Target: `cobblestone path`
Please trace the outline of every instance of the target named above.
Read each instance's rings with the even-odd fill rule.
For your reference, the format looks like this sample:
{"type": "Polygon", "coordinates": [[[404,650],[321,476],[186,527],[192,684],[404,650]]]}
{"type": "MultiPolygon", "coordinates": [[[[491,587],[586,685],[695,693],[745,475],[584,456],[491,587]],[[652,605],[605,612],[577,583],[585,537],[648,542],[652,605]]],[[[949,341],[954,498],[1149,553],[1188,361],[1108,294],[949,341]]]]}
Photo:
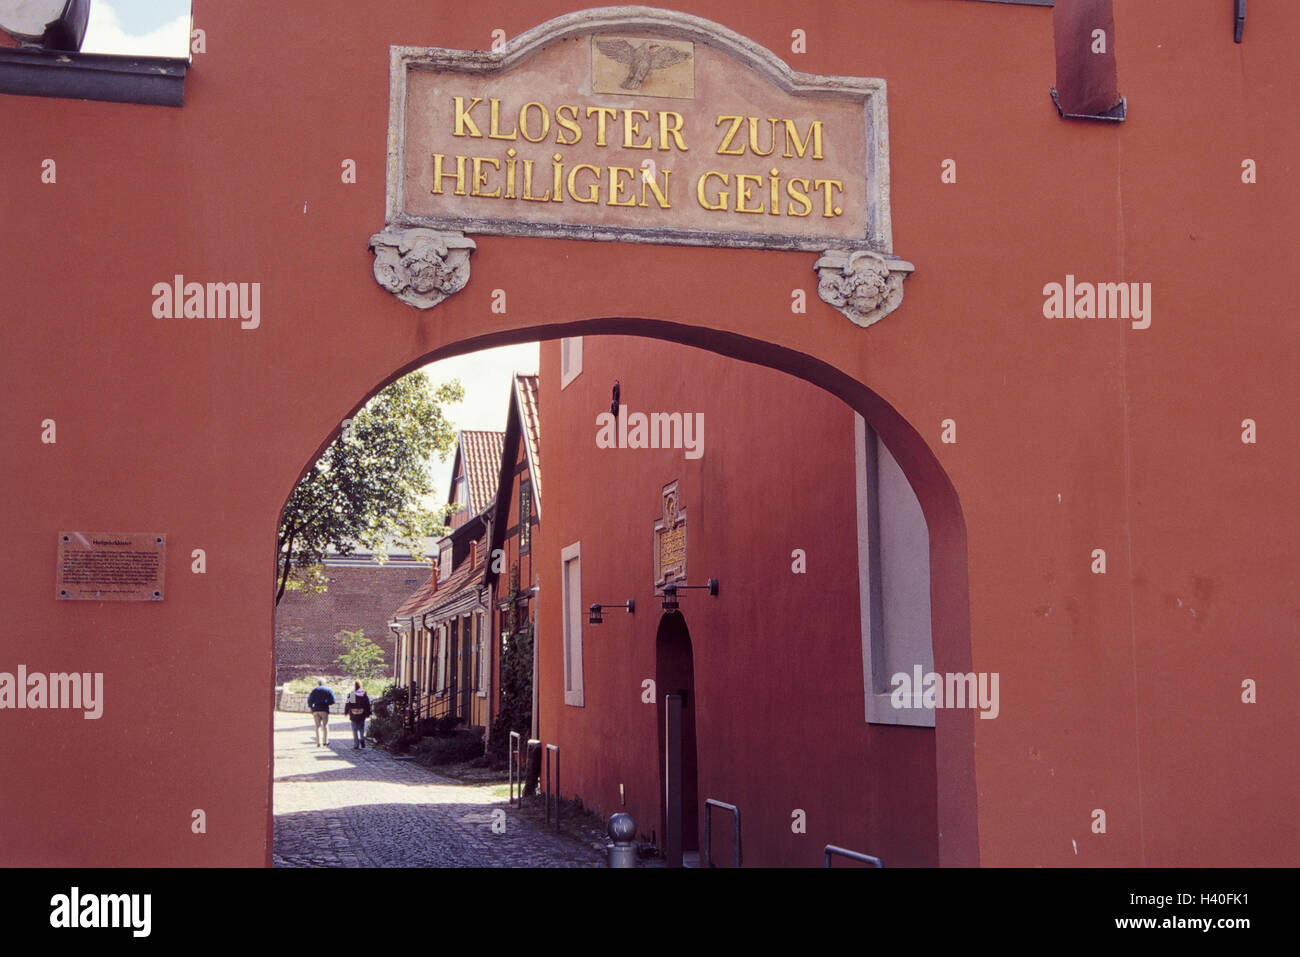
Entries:
{"type": "Polygon", "coordinates": [[[310,714],[275,712],[274,867],[360,866],[365,867],[603,867],[602,856],[586,844],[548,832],[513,813],[507,801],[495,793],[497,786],[463,784],[375,749],[353,750],[349,721],[331,715],[329,747],[317,748],[310,714]],[[505,833],[493,833],[494,811],[505,811],[505,833]]]}

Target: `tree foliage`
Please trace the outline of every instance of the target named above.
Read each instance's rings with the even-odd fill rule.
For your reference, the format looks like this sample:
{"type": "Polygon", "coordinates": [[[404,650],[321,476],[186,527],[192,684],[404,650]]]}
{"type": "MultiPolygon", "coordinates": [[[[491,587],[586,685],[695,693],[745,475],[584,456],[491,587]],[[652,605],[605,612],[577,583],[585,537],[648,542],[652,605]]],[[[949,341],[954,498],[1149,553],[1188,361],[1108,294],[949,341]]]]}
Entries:
{"type": "Polygon", "coordinates": [[[462,400],[465,392],[457,379],[433,389],[425,373],[414,372],[394,382],[375,395],[313,465],[294,490],[282,514],[277,546],[277,605],[286,590],[324,591],[326,585],[322,564],[327,554],[346,555],[363,546],[382,560],[389,546],[408,548],[418,555],[424,538],[445,534],[444,515],[424,506],[421,500],[433,492],[428,460],[453,448],[456,437],[455,427],[446,419],[441,406],[462,400]]]}
{"type": "Polygon", "coordinates": [[[338,638],[346,651],[334,659],[337,664],[341,666],[346,674],[363,680],[380,677],[384,670],[384,652],[382,648],[365,636],[363,629],[351,630],[343,629],[338,638]]]}

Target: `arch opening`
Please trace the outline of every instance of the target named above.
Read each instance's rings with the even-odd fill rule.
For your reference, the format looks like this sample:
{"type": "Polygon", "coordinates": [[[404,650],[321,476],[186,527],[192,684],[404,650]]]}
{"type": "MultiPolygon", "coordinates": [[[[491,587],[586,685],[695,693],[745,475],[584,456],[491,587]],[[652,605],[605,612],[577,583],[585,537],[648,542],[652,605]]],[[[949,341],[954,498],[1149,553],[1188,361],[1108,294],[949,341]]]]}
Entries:
{"type": "MultiPolygon", "coordinates": [[[[965,672],[971,669],[965,527],[954,487],[933,452],[915,428],[884,399],[865,384],[825,361],[772,343],[716,329],[653,318],[609,316],[526,326],[458,340],[410,359],[376,385],[370,395],[409,372],[428,363],[502,345],[585,336],[628,336],[679,343],[795,376],[836,397],[862,416],[890,453],[917,497],[929,535],[930,597],[934,665],[937,671],[965,672]]],[[[974,769],[974,714],[958,711],[938,712],[935,717],[935,761],[938,769],[937,830],[941,834],[938,858],[940,864],[969,865],[978,863],[974,769]]],[[[316,448],[317,457],[338,434],[337,428],[316,448]]],[[[366,399],[348,410],[348,415],[360,408],[366,399]]]]}

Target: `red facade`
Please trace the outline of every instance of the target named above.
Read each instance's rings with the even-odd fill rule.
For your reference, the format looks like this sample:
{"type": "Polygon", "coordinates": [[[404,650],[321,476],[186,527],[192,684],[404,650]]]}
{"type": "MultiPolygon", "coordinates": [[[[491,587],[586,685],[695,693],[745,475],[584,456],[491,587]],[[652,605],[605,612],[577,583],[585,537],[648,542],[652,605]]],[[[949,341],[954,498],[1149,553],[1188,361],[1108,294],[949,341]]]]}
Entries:
{"type": "Polygon", "coordinates": [[[689,583],[718,577],[719,596],[686,591],[680,603],[693,650],[699,795],[741,803],[757,861],[816,863],[815,843],[839,839],[898,863],[1073,866],[1286,865],[1297,859],[1295,721],[1295,525],[1294,242],[1300,127],[1288,120],[1300,7],[1252,3],[1243,43],[1233,43],[1230,4],[1208,0],[1116,4],[1112,41],[1128,119],[1112,124],[1062,119],[1049,98],[1056,69],[1050,8],[966,0],[683,2],[808,73],[886,80],[894,249],[915,266],[899,309],[865,329],[817,297],[816,253],[477,234],[469,284],[433,309],[415,309],[377,285],[368,239],[384,226],[390,45],[410,43],[476,51],[572,10],[560,0],[478,4],[460,11],[400,0],[375,18],[337,0],[302,6],[232,1],[194,4],[208,43],[187,74],[183,109],[5,94],[0,162],[10,186],[0,240],[7,546],[0,554],[7,633],[0,670],[103,674],[103,715],[48,708],[0,708],[0,763],[22,787],[0,789],[0,830],[7,864],[257,866],[271,862],[271,738],[265,711],[245,708],[214,725],[177,688],[274,688],[274,531],[290,489],[370,394],[425,362],[511,342],[629,335],[637,347],[596,347],[566,390],[553,345],[542,359],[540,409],[574,432],[544,428],[547,517],[534,531],[541,737],[564,748],[565,787],[606,811],[629,803],[643,832],[657,822],[656,727],[640,688],[658,669],[651,555],[666,482],[681,482],[689,583]],[[933,730],[864,721],[860,623],[836,570],[857,560],[850,452],[854,412],[861,414],[907,478],[926,520],[932,648],[936,672],[1000,674],[1000,715],[938,709],[933,730]],[[155,602],[59,601],[54,584],[59,533],[75,530],[167,533],[167,597],[155,602]],[[704,411],[707,451],[597,450],[594,433],[616,377],[635,411],[704,411]],[[261,285],[259,323],[154,314],[151,290],[176,278],[261,285]],[[1150,283],[1148,325],[1055,312],[1048,289],[1075,283],[1150,283]],[[583,635],[584,703],[569,705],[554,639],[584,602],[638,601],[583,635]],[[581,543],[579,602],[562,609],[564,549],[581,543]],[[753,365],[736,378],[686,346],[753,365]],[[808,574],[790,573],[792,549],[806,548],[808,574]],[[208,833],[190,830],[193,810],[206,811],[208,833]],[[807,835],[791,830],[793,811],[806,810],[807,835]]]}

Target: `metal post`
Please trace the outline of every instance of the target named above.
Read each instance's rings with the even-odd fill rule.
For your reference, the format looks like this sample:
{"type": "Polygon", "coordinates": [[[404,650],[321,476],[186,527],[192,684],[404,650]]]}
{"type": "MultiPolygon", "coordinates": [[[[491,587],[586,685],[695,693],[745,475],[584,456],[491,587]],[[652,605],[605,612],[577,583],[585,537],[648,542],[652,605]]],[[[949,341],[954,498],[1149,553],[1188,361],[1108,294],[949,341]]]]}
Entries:
{"type": "Polygon", "coordinates": [[[716,807],[729,811],[733,814],[734,865],[738,869],[742,863],[740,809],[735,805],[708,798],[705,802],[705,830],[704,841],[703,866],[708,868],[713,866],[711,856],[711,808],[716,807]]]}
{"type": "Polygon", "coordinates": [[[832,856],[837,855],[861,862],[877,868],[883,868],[883,863],[880,858],[875,857],[836,846],[827,844],[824,849],[824,867],[829,869],[832,865],[832,856]]]}
{"type": "Polygon", "coordinates": [[[637,859],[637,848],[634,840],[636,831],[635,821],[627,813],[619,812],[611,815],[607,825],[607,830],[612,841],[607,847],[607,866],[611,868],[635,868],[637,859]]]}
{"type": "Polygon", "coordinates": [[[682,867],[683,861],[682,819],[683,815],[682,752],[682,715],[683,699],[681,695],[670,694],[665,696],[665,719],[666,723],[665,746],[665,795],[666,819],[665,850],[667,867],[682,867]]]}
{"type": "Polygon", "coordinates": [[[560,806],[559,799],[560,783],[560,750],[558,746],[547,743],[546,748],[547,814],[546,821],[550,823],[551,787],[550,764],[550,753],[555,752],[555,829],[559,830],[560,806]]]}
{"type": "Polygon", "coordinates": [[[521,756],[522,739],[519,732],[509,731],[508,754],[509,782],[509,802],[513,805],[521,807],[522,803],[523,779],[521,756]],[[516,805],[516,785],[518,785],[518,802],[516,805]]]}

